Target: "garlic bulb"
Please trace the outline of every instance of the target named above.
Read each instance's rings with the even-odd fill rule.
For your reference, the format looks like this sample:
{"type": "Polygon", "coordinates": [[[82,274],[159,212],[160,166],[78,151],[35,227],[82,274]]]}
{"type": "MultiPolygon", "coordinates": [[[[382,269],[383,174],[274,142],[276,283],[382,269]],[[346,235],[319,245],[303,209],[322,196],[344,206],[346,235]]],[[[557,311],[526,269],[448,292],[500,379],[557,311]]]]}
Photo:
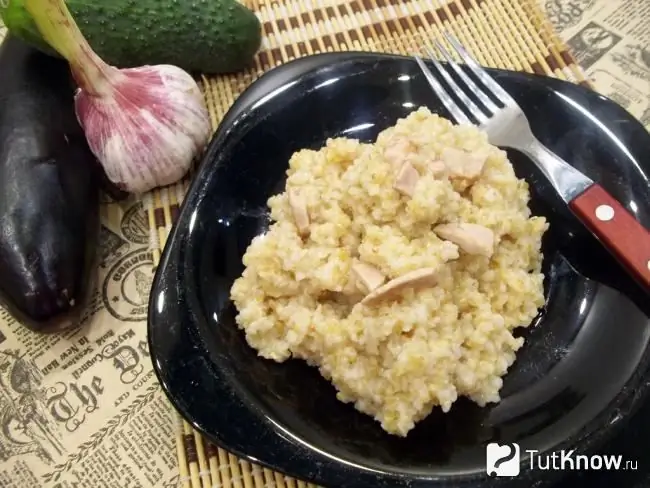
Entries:
{"type": "Polygon", "coordinates": [[[124,191],[141,192],[176,182],[186,174],[198,150],[204,146],[210,136],[210,123],[201,92],[191,76],[177,67],[168,65],[157,65],[118,71],[119,78],[112,82],[113,93],[106,96],[96,96],[80,88],[75,97],[75,107],[79,121],[85,132],[89,147],[102,164],[109,179],[124,191]]]}
{"type": "Polygon", "coordinates": [[[102,165],[110,181],[125,191],[139,193],[176,182],[187,173],[195,157],[208,141],[211,132],[210,121],[203,97],[197,84],[189,74],[176,66],[160,65],[123,69],[118,69],[105,63],[92,50],[75,23],[63,0],[25,0],[25,5],[43,36],[70,64],[72,73],[79,86],[75,99],[75,110],[91,150],[102,165]]]}

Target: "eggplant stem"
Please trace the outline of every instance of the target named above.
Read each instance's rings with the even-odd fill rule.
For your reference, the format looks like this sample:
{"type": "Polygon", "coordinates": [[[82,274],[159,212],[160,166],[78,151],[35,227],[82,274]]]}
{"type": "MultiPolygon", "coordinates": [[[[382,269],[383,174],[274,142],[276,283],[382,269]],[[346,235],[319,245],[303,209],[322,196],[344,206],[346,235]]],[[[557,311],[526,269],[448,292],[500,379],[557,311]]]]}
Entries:
{"type": "Polygon", "coordinates": [[[24,0],[25,7],[32,17],[43,38],[69,63],[74,77],[81,89],[94,96],[102,96],[111,93],[113,84],[113,79],[119,71],[106,63],[95,53],[78,27],[64,0],[24,0]]]}

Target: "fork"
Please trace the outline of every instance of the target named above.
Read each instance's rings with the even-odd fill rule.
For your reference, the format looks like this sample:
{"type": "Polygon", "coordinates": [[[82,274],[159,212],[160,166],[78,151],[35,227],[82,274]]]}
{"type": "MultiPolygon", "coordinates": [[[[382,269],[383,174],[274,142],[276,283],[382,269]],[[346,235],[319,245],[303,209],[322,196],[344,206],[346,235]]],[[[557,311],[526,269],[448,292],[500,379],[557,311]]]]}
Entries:
{"type": "Polygon", "coordinates": [[[439,42],[435,40],[435,46],[446,62],[447,68],[437,61],[432,50],[425,45],[424,50],[438,73],[437,78],[419,55],[414,57],[428,82],[458,124],[474,124],[469,115],[476,121],[476,125],[487,134],[489,142],[494,145],[516,149],[527,155],[543,173],[573,213],[581,222],[609,251],[646,290],[650,290],[650,232],[612,196],[600,185],[562,159],[541,143],[532,132],[527,118],[518,104],[468,53],[458,40],[447,33],[443,33],[449,44],[456,52],[465,65],[465,69],[455,62],[447,49],[439,42]],[[452,70],[484,107],[480,108],[459,85],[450,74],[452,70]],[[479,87],[466,72],[468,68],[484,87],[479,87]],[[500,102],[500,106],[490,99],[490,95],[500,102]],[[442,80],[450,87],[451,91],[443,87],[442,80]],[[456,95],[460,102],[455,101],[451,94],[456,95]]]}

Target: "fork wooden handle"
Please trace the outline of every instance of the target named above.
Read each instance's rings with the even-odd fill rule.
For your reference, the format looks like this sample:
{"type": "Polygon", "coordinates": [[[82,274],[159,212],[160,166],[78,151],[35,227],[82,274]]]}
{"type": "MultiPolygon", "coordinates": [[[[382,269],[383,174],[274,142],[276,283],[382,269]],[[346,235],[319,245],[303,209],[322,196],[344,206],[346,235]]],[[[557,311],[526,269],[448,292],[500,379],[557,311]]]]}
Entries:
{"type": "Polygon", "coordinates": [[[569,206],[587,228],[598,238],[620,263],[624,265],[637,281],[650,291],[650,232],[630,213],[600,185],[594,184],[570,202],[569,206]]]}

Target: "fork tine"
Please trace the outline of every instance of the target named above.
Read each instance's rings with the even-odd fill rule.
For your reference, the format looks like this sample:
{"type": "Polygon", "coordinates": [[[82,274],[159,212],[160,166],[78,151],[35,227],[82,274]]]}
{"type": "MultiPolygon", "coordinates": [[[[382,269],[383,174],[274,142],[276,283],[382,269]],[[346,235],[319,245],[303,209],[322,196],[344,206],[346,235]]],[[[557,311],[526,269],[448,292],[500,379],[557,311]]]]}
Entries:
{"type": "Polygon", "coordinates": [[[477,86],[474,82],[460,67],[453,59],[452,57],[442,43],[436,42],[436,46],[449,65],[450,65],[468,87],[479,99],[486,108],[494,115],[500,108],[486,95],[482,89],[477,86]]]}
{"type": "Polygon", "coordinates": [[[504,104],[516,104],[516,101],[480,66],[469,54],[455,37],[445,32],[442,33],[448,41],[457,52],[464,62],[485,85],[486,87],[490,89],[497,98],[504,104]]]}
{"type": "Polygon", "coordinates": [[[458,85],[455,81],[439,62],[435,59],[435,55],[429,47],[425,45],[423,48],[426,52],[431,61],[451,88],[454,93],[458,96],[468,109],[473,116],[482,124],[486,122],[488,118],[473,102],[458,85]]]}
{"type": "Polygon", "coordinates": [[[428,82],[442,102],[459,124],[466,124],[471,125],[471,121],[454,101],[425,64],[420,57],[416,55],[414,57],[424,75],[428,82]]]}

